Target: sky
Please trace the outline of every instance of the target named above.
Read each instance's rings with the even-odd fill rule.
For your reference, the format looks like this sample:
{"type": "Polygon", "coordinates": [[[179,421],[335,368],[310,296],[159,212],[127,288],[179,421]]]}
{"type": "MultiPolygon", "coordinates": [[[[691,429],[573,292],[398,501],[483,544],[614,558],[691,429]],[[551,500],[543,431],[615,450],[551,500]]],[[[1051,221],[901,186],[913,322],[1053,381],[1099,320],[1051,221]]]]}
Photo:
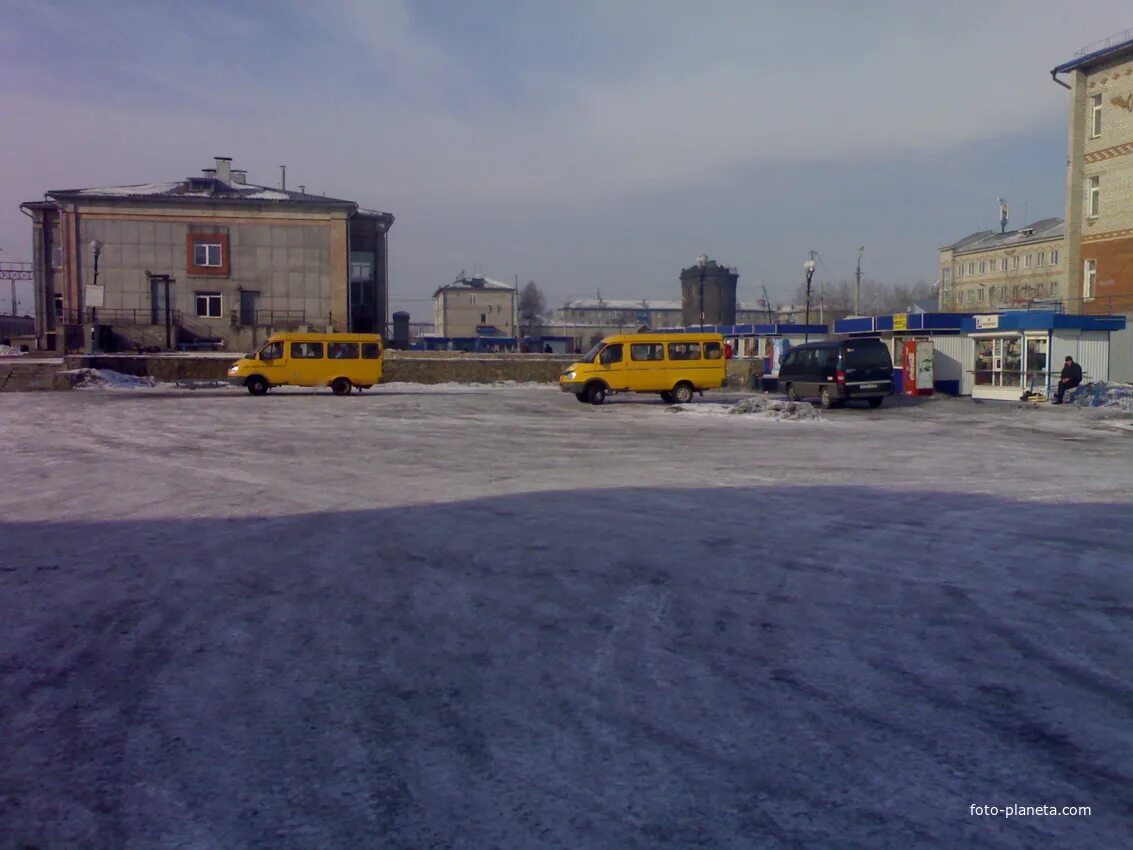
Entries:
{"type": "MultiPolygon", "coordinates": [[[[182,179],[229,155],[253,182],[276,187],[284,163],[290,187],[346,198],[397,217],[390,235],[391,308],[428,320],[433,290],[464,271],[512,282],[536,281],[552,306],[581,297],[679,298],[679,273],[701,253],[739,270],[739,300],[754,302],[766,285],[774,302],[791,302],[810,250],[818,251],[817,283],[851,279],[861,245],[863,276],[889,283],[935,281],[938,247],[998,223],[998,197],[1009,199],[1013,226],[1064,213],[1068,91],[1053,84],[1048,71],[1091,43],[1133,26],[1128,0],[1091,0],[1089,16],[1062,1],[924,3],[893,0],[762,2],[639,0],[481,0],[337,0],[323,5],[294,0],[0,0],[0,260],[31,259],[30,223],[17,207],[49,190],[182,179]]],[[[0,310],[8,304],[7,286],[0,286],[0,310]]]]}

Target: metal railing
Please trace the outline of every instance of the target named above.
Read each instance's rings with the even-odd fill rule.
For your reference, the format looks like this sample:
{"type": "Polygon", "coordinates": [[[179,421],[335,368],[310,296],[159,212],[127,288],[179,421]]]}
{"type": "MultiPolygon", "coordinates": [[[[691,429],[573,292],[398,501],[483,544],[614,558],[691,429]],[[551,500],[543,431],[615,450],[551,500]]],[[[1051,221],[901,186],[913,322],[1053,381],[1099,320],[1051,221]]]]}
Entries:
{"type": "Polygon", "coordinates": [[[1075,52],[1073,59],[1077,59],[1086,56],[1133,39],[1133,29],[1126,29],[1126,30],[1116,33],[1104,39],[1089,44],[1075,52]]]}
{"type": "MultiPolygon", "coordinates": [[[[94,322],[107,325],[163,326],[167,323],[165,311],[161,311],[155,316],[151,308],[88,308],[84,310],[65,309],[55,313],[56,321],[61,324],[88,324],[94,322]]],[[[183,318],[182,312],[178,310],[169,310],[168,323],[172,325],[181,325],[183,318]]]]}

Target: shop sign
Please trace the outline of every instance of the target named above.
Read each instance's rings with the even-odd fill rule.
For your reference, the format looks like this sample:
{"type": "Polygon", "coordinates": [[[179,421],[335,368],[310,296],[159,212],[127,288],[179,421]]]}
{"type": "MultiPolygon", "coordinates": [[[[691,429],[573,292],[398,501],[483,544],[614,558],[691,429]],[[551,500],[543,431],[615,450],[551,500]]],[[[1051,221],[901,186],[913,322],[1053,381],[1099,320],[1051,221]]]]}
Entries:
{"type": "Polygon", "coordinates": [[[988,329],[995,329],[999,327],[999,314],[993,314],[991,315],[978,315],[974,316],[975,322],[975,326],[977,330],[988,329]]]}
{"type": "Polygon", "coordinates": [[[893,330],[895,331],[908,329],[908,316],[904,313],[893,314],[893,330]]]}

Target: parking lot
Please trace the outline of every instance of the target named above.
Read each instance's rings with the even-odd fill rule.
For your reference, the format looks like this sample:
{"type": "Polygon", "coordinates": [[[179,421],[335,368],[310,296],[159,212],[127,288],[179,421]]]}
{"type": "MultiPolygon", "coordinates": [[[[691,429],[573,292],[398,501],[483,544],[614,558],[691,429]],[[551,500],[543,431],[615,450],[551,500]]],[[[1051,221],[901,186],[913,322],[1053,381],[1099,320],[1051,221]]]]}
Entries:
{"type": "Polygon", "coordinates": [[[0,846],[261,847],[1107,847],[1128,846],[1133,805],[1133,576],[1133,431],[1129,414],[943,399],[840,409],[803,421],[726,413],[732,396],[712,396],[680,410],[645,396],[583,406],[550,386],[396,385],[339,399],[326,392],[157,389],[8,394],[0,401],[0,601],[0,846]],[[1090,805],[1090,816],[977,817],[970,805],[1090,805]]]}

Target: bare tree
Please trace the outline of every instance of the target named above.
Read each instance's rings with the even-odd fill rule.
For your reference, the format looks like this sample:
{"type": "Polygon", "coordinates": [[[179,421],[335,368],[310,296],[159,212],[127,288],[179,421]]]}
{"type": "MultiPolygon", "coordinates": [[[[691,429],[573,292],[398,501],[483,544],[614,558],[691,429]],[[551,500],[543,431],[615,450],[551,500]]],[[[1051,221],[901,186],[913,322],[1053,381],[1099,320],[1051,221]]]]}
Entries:
{"type": "Polygon", "coordinates": [[[523,336],[530,336],[537,325],[541,323],[547,312],[545,296],[534,281],[528,281],[519,293],[518,304],[520,330],[523,336]]]}

